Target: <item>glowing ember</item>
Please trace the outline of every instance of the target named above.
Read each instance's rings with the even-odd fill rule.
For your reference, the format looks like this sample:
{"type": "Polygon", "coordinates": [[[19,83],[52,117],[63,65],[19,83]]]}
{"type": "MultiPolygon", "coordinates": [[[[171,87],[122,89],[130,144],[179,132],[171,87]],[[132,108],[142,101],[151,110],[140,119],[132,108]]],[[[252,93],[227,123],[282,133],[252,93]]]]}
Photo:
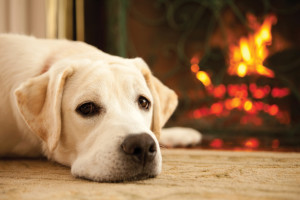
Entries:
{"type": "Polygon", "coordinates": [[[191,71],[195,73],[197,73],[198,72],[200,68],[199,68],[198,64],[194,64],[192,65],[191,66],[191,71]]]}
{"type": "Polygon", "coordinates": [[[278,139],[274,139],[272,142],[272,148],[275,149],[279,148],[280,143],[278,139]]]}
{"type": "Polygon", "coordinates": [[[210,147],[215,148],[222,148],[223,146],[223,140],[222,140],[218,138],[215,139],[210,142],[210,147]]]}
{"type": "Polygon", "coordinates": [[[274,116],[278,113],[279,109],[277,105],[273,104],[275,105],[271,105],[268,110],[269,114],[273,116],[274,116]]]}
{"type": "Polygon", "coordinates": [[[226,87],[222,84],[218,86],[217,86],[213,89],[213,93],[214,97],[219,98],[223,98],[226,93],[226,87]]]}
{"type": "Polygon", "coordinates": [[[271,89],[270,90],[270,86],[267,85],[262,87],[257,87],[257,85],[253,83],[251,83],[249,87],[249,89],[251,92],[253,97],[257,99],[261,99],[265,97],[269,94],[271,89]]]}
{"type": "Polygon", "coordinates": [[[234,97],[231,101],[231,108],[236,108],[240,106],[241,104],[241,99],[237,97],[235,99],[234,97]]]}
{"type": "Polygon", "coordinates": [[[203,85],[207,87],[211,85],[211,80],[207,73],[203,71],[200,71],[196,73],[196,75],[197,79],[203,83],[203,85]]]}
{"type": "Polygon", "coordinates": [[[211,105],[211,112],[212,114],[216,114],[217,115],[222,113],[223,109],[223,104],[218,102],[219,103],[215,103],[211,105]]]}
{"type": "Polygon", "coordinates": [[[268,51],[266,47],[267,45],[271,44],[272,39],[271,34],[271,26],[276,23],[277,20],[275,16],[267,16],[262,25],[258,28],[254,27],[251,23],[258,24],[254,16],[248,16],[251,18],[250,23],[250,27],[252,26],[255,32],[255,33],[250,35],[246,38],[244,37],[240,39],[239,46],[233,46],[235,45],[230,46],[231,53],[230,60],[230,65],[227,72],[231,75],[236,75],[240,77],[244,77],[251,74],[257,74],[269,77],[274,77],[273,71],[263,66],[263,61],[268,55],[268,51]]]}
{"type": "Polygon", "coordinates": [[[250,111],[253,107],[253,105],[251,101],[249,100],[247,100],[244,104],[244,110],[246,111],[250,111]]]}
{"type": "Polygon", "coordinates": [[[249,139],[245,142],[244,146],[248,148],[258,148],[259,146],[259,140],[255,138],[251,138],[249,139]]]}
{"type": "Polygon", "coordinates": [[[195,64],[197,64],[197,66],[200,60],[198,55],[194,55],[191,59],[190,62],[192,65],[195,64]]]}
{"type": "Polygon", "coordinates": [[[287,88],[273,88],[272,91],[272,96],[275,98],[282,98],[290,94],[290,90],[287,88]]]}

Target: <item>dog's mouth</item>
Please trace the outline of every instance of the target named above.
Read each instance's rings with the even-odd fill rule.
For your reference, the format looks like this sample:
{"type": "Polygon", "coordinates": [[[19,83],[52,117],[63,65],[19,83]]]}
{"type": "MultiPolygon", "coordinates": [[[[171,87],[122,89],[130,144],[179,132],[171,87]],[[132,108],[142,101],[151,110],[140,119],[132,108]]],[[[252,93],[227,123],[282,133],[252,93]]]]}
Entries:
{"type": "Polygon", "coordinates": [[[135,176],[131,177],[127,177],[123,179],[112,181],[108,181],[106,182],[117,183],[130,182],[144,180],[152,178],[154,178],[157,176],[155,175],[151,175],[150,173],[150,175],[146,173],[143,173],[139,174],[135,176]]]}
{"type": "Polygon", "coordinates": [[[96,152],[96,154],[91,155],[87,156],[83,154],[77,158],[71,167],[71,171],[73,176],[84,179],[99,182],[108,182],[112,183],[125,182],[136,181],[148,179],[156,177],[161,171],[162,162],[161,159],[161,154],[159,148],[154,155],[142,155],[140,159],[140,154],[136,154],[130,155],[123,153],[119,147],[117,153],[113,154],[105,154],[96,152]],[[90,157],[94,158],[92,161],[90,157]]]}
{"type": "Polygon", "coordinates": [[[83,176],[75,176],[78,178],[90,181],[94,181],[102,183],[121,183],[128,182],[139,181],[154,178],[158,175],[151,174],[144,172],[133,176],[115,175],[115,177],[113,178],[100,178],[94,177],[96,178],[91,178],[83,176]]]}

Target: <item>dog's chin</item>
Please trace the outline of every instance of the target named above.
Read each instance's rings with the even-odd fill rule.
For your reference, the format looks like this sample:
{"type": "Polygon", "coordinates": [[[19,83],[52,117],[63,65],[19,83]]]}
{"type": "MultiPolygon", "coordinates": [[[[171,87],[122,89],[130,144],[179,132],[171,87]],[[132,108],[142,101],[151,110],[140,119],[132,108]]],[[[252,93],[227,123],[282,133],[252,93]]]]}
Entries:
{"type": "Polygon", "coordinates": [[[118,168],[111,167],[110,170],[105,169],[101,169],[95,165],[93,167],[81,166],[77,165],[73,165],[71,168],[72,175],[78,178],[99,182],[115,182],[113,183],[124,182],[135,181],[148,179],[156,177],[161,171],[161,163],[157,164],[157,163],[154,164],[149,166],[143,167],[132,166],[128,167],[127,165],[126,169],[118,168]]]}
{"type": "Polygon", "coordinates": [[[79,175],[77,176],[75,175],[76,178],[80,178],[85,180],[98,182],[107,183],[117,183],[128,182],[144,180],[152,178],[154,178],[159,174],[154,174],[143,173],[139,174],[132,176],[122,174],[118,175],[117,174],[112,177],[100,177],[94,176],[96,177],[80,176],[79,175]]]}
{"type": "Polygon", "coordinates": [[[138,170],[119,173],[105,174],[97,174],[77,173],[73,171],[72,172],[73,176],[75,176],[75,177],[87,180],[99,182],[109,182],[113,183],[124,182],[135,181],[148,179],[156,177],[159,173],[160,173],[161,169],[157,169],[149,170],[143,169],[145,170],[138,170]]]}

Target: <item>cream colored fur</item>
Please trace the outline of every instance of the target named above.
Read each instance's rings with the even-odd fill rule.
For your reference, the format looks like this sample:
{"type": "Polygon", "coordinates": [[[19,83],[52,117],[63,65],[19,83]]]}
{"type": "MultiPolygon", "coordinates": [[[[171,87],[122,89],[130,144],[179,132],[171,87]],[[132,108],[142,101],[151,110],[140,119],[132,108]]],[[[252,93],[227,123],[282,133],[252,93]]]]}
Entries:
{"type": "MultiPolygon", "coordinates": [[[[161,170],[161,155],[158,142],[162,128],[177,106],[177,95],[154,77],[145,62],[140,58],[126,59],[106,54],[91,46],[81,42],[73,42],[65,40],[45,40],[24,36],[4,34],[0,36],[0,126],[0,156],[43,156],[70,167],[73,175],[97,181],[117,181],[133,179],[140,176],[151,177],[158,175],[161,170]],[[128,134],[139,134],[147,132],[154,140],[157,147],[157,153],[153,162],[142,169],[138,169],[126,158],[119,151],[121,143],[128,134]],[[98,116],[84,118],[74,111],[81,102],[93,101],[100,105],[102,110],[98,116]],[[137,104],[137,98],[140,94],[147,97],[152,104],[149,111],[141,110],[137,104]]],[[[191,134],[188,129],[181,129],[178,139],[171,144],[166,141],[161,141],[169,146],[173,146],[185,137],[192,138],[192,143],[199,142],[200,134],[191,134]]],[[[170,135],[170,131],[165,131],[170,135]]]]}

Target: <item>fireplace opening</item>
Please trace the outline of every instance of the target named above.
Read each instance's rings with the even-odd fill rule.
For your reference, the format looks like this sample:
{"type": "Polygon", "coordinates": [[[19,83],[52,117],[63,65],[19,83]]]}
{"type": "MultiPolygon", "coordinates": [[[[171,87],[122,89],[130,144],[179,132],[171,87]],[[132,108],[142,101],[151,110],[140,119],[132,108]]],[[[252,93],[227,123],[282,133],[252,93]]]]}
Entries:
{"type": "MultiPolygon", "coordinates": [[[[254,15],[249,13],[247,16],[247,24],[250,29],[248,34],[239,38],[236,43],[230,43],[228,49],[228,53],[224,59],[227,66],[221,82],[212,81],[218,74],[208,68],[201,70],[201,54],[195,54],[190,60],[190,69],[202,86],[203,97],[199,97],[198,91],[192,91],[190,95],[195,102],[199,102],[198,98],[204,100],[192,109],[185,113],[187,119],[191,119],[191,123],[201,123],[200,129],[206,129],[205,133],[218,130],[219,134],[212,134],[208,140],[206,145],[210,148],[259,149],[257,148],[278,150],[281,142],[283,146],[288,133],[291,129],[292,123],[296,124],[299,119],[292,121],[293,109],[290,104],[293,97],[290,86],[282,82],[279,75],[272,70],[272,66],[268,63],[266,59],[269,55],[268,47],[272,45],[272,34],[271,30],[272,26],[276,24],[278,18],[273,14],[265,15],[261,24],[254,15]],[[230,136],[224,136],[225,132],[230,136]]],[[[299,91],[294,91],[297,98],[298,92],[299,91]]]]}
{"type": "MultiPolygon", "coordinates": [[[[121,48],[123,56],[134,57],[138,56],[144,58],[151,68],[154,74],[178,94],[180,102],[175,113],[166,126],[186,126],[195,128],[203,134],[204,139],[199,148],[219,149],[250,150],[300,151],[300,29],[298,20],[300,16],[300,3],[296,1],[265,0],[261,1],[209,1],[181,0],[161,1],[133,0],[125,5],[119,5],[119,14],[127,17],[120,22],[117,18],[115,23],[109,24],[108,30],[111,37],[124,39],[113,43],[108,43],[111,49],[110,53],[119,53],[115,49],[121,48]]],[[[108,9],[117,6],[113,3],[108,3],[108,9]]]]}

